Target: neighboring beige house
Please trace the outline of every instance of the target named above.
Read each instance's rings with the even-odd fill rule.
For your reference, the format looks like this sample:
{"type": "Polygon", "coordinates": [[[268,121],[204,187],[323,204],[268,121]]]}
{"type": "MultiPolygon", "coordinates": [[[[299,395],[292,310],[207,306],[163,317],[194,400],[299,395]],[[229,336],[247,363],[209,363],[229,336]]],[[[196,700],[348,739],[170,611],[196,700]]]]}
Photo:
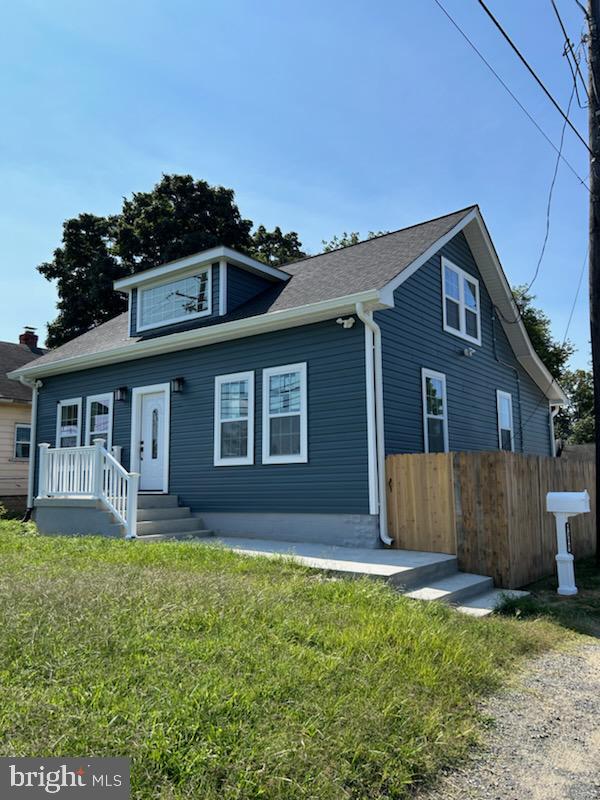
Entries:
{"type": "Polygon", "coordinates": [[[26,329],[19,337],[19,343],[6,342],[0,341],[0,503],[5,506],[10,514],[19,514],[25,511],[27,491],[31,422],[31,391],[29,387],[7,378],[7,373],[42,355],[45,351],[37,347],[38,338],[33,329],[26,329]]]}

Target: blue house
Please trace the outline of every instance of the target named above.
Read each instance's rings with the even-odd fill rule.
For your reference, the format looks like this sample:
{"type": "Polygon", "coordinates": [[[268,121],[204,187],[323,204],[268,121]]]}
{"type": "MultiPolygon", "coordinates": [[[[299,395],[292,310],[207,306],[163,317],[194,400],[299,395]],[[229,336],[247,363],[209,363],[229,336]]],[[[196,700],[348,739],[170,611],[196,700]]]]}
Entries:
{"type": "Polygon", "coordinates": [[[28,503],[42,532],[89,532],[132,536],[209,530],[224,534],[371,546],[389,543],[385,505],[385,455],[395,453],[506,449],[524,453],[554,455],[553,415],[566,398],[531,346],[479,208],[475,206],[351,246],[275,268],[221,246],[118,280],[114,288],[129,295],[128,311],[10,374],[33,388],[32,453],[28,503]]]}

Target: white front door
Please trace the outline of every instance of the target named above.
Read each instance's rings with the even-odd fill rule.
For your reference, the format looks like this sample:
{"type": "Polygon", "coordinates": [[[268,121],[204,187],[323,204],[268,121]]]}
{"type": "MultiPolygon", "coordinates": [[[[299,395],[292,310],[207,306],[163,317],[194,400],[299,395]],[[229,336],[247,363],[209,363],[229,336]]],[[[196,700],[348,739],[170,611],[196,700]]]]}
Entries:
{"type": "Polygon", "coordinates": [[[167,430],[165,392],[142,393],[140,400],[139,455],[140,489],[147,491],[166,491],[165,480],[166,471],[167,447],[166,434],[167,430]]]}

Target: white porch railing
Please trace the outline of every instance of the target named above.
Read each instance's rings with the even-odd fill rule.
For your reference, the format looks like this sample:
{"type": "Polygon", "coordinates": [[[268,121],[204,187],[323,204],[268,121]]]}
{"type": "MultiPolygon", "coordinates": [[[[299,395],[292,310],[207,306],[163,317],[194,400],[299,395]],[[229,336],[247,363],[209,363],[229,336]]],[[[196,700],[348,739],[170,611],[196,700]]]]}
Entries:
{"type": "Polygon", "coordinates": [[[95,438],[93,446],[65,448],[51,448],[49,444],[39,444],[39,498],[94,498],[100,501],[117,519],[125,528],[127,538],[135,538],[137,523],[137,500],[140,476],[136,473],[128,473],[112,454],[106,450],[104,440],[95,438]]]}

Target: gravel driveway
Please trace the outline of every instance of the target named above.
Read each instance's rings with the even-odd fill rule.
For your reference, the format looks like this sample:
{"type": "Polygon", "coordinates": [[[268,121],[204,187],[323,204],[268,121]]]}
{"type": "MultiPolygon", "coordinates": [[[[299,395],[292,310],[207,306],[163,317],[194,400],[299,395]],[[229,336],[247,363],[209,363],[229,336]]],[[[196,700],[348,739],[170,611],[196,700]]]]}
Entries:
{"type": "Polygon", "coordinates": [[[535,660],[518,686],[488,701],[483,708],[484,714],[493,720],[484,746],[463,769],[444,775],[433,791],[418,793],[419,800],[593,800],[600,797],[600,644],[585,644],[565,653],[554,653],[535,660]]]}

